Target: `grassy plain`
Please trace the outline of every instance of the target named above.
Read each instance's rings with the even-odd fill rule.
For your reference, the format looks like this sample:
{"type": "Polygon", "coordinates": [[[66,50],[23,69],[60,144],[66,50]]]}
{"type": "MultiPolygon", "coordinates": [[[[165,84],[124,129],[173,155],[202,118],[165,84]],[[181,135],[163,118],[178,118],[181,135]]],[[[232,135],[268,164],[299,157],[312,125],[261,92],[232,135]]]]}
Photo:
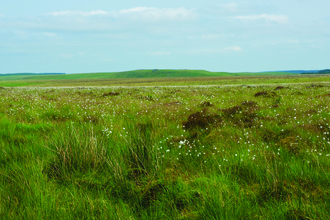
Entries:
{"type": "Polygon", "coordinates": [[[123,86],[127,87],[138,86],[183,86],[206,85],[225,85],[250,84],[291,83],[307,83],[330,82],[330,75],[302,75],[298,74],[278,75],[273,75],[269,73],[271,75],[249,75],[248,73],[236,76],[231,75],[229,76],[213,76],[201,77],[199,76],[191,77],[191,74],[186,77],[138,77],[138,75],[132,75],[132,78],[106,78],[107,74],[103,75],[101,74],[102,77],[98,77],[98,74],[75,74],[80,76],[80,78],[71,78],[74,74],[55,76],[57,75],[32,77],[31,79],[22,79],[21,76],[15,76],[17,79],[10,78],[6,78],[6,76],[0,76],[0,86],[5,87],[72,87],[110,86],[123,86]]]}
{"type": "Polygon", "coordinates": [[[157,78],[180,77],[199,77],[234,76],[239,76],[264,75],[297,75],[292,73],[284,72],[273,72],[251,73],[240,73],[218,72],[212,72],[204,70],[181,70],[161,69],[157,69],[151,70],[145,69],[147,70],[136,70],[120,72],[110,72],[88,73],[65,74],[57,75],[29,74],[10,74],[0,75],[0,81],[17,80],[62,80],[66,80],[73,79],[77,80],[82,79],[102,79],[135,78],[157,78]]]}
{"type": "MultiPolygon", "coordinates": [[[[160,85],[172,85],[174,81],[158,81],[160,79],[126,80],[118,80],[118,87],[98,87],[88,88],[88,81],[69,82],[63,86],[85,86],[73,88],[33,88],[0,88],[0,219],[330,219],[330,89],[329,77],[278,77],[224,78],[194,78],[176,79],[177,87],[161,87],[160,85]],[[133,85],[158,85],[148,87],[119,87],[128,81],[133,85]],[[232,83],[238,86],[179,86],[184,85],[222,85],[232,83]],[[279,84],[285,82],[296,82],[305,84],[279,84]]],[[[100,80],[90,85],[102,85],[100,80]]],[[[48,85],[60,85],[57,81],[48,85]]]]}
{"type": "Polygon", "coordinates": [[[40,85],[45,86],[58,86],[70,84],[74,86],[81,85],[92,85],[96,86],[105,85],[110,86],[115,84],[128,85],[126,84],[132,85],[132,78],[134,84],[141,84],[168,83],[172,84],[177,78],[181,78],[181,83],[187,78],[195,78],[199,77],[198,81],[202,80],[205,81],[205,76],[210,81],[218,80],[223,77],[235,77],[240,76],[244,77],[253,76],[265,76],[288,75],[297,76],[297,74],[282,72],[249,73],[239,73],[217,72],[211,72],[203,70],[170,70],[162,69],[160,70],[137,70],[121,72],[86,73],[74,74],[52,75],[30,74],[12,74],[0,75],[0,86],[8,86],[12,87],[17,86],[28,86],[26,85],[36,86],[40,85]]]}

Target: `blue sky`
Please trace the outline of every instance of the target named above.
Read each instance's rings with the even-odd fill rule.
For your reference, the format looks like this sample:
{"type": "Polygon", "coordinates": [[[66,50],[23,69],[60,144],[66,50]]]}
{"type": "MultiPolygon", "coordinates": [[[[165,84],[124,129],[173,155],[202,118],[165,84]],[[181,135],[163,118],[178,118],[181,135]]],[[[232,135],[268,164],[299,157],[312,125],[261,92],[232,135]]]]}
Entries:
{"type": "Polygon", "coordinates": [[[146,0],[140,1],[127,0],[119,1],[93,0],[70,0],[44,1],[15,0],[15,1],[0,1],[0,73],[29,72],[63,72],[67,73],[120,71],[138,69],[203,69],[213,71],[227,71],[231,72],[248,71],[284,70],[305,69],[309,70],[330,68],[330,23],[330,0],[288,0],[213,1],[209,0],[157,1],[146,0]]]}

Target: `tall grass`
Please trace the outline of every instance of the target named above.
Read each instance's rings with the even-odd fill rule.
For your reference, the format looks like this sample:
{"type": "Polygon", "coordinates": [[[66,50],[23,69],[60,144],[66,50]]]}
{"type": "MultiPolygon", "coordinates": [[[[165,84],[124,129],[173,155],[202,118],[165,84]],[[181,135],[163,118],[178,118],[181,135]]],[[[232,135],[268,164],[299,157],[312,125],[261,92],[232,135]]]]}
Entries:
{"type": "Polygon", "coordinates": [[[198,219],[330,219],[330,171],[330,117],[328,84],[316,85],[291,85],[287,87],[263,86],[214,87],[140,88],[126,88],[26,89],[0,89],[0,219],[198,219]]]}

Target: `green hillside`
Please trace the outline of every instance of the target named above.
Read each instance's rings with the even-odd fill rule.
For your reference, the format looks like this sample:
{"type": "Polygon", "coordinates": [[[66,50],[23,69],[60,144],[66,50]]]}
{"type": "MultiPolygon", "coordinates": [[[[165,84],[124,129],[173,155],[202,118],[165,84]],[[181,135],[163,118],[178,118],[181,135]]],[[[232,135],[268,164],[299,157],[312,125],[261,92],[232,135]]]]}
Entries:
{"type": "Polygon", "coordinates": [[[91,73],[85,73],[54,75],[41,75],[35,74],[36,75],[31,75],[21,74],[23,75],[15,74],[10,75],[8,74],[1,76],[0,74],[0,81],[28,80],[32,80],[36,81],[43,80],[53,80],[88,79],[109,79],[132,78],[151,78],[174,77],[205,77],[228,76],[245,76],[258,75],[289,75],[293,73],[279,72],[251,73],[240,73],[218,72],[213,72],[202,70],[175,70],[163,69],[161,70],[155,69],[153,70],[137,70],[121,72],[113,72],[91,73]]]}

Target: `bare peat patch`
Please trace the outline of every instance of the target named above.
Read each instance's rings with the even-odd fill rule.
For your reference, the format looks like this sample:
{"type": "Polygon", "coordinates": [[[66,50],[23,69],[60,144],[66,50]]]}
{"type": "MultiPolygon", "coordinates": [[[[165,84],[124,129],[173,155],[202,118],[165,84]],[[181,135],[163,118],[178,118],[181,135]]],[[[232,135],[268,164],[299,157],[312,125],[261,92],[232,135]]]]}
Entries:
{"type": "Polygon", "coordinates": [[[214,105],[207,101],[206,101],[202,103],[198,106],[203,107],[213,107],[214,105]]]}
{"type": "Polygon", "coordinates": [[[273,90],[275,90],[288,89],[290,87],[278,86],[273,90]]]}
{"type": "Polygon", "coordinates": [[[319,85],[315,84],[312,84],[306,87],[307,88],[320,88],[324,87],[324,85],[318,84],[319,85]]]}
{"type": "Polygon", "coordinates": [[[254,94],[254,97],[261,97],[259,96],[264,97],[274,97],[278,95],[274,92],[272,90],[271,92],[265,91],[260,91],[262,92],[258,92],[254,94]]]}
{"type": "Polygon", "coordinates": [[[190,130],[196,128],[200,128],[205,129],[212,125],[216,122],[218,122],[222,119],[221,118],[219,115],[213,114],[208,114],[206,110],[204,109],[203,111],[194,113],[188,116],[187,121],[183,122],[183,124],[186,130],[190,130]]]}
{"type": "Polygon", "coordinates": [[[117,96],[121,93],[117,92],[111,92],[107,93],[104,93],[103,96],[117,96]]]}

